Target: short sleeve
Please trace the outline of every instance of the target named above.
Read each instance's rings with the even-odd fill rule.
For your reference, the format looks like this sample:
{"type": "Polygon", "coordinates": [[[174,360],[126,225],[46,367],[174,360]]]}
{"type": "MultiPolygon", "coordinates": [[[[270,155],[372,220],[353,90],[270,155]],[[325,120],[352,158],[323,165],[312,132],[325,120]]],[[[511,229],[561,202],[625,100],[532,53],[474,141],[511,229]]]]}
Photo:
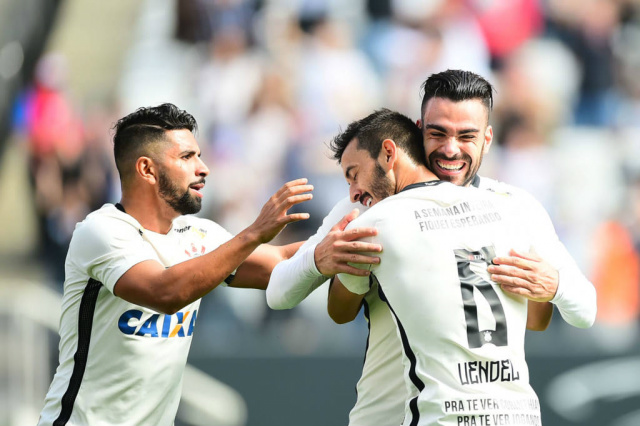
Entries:
{"type": "Polygon", "coordinates": [[[138,229],[132,224],[122,220],[110,218],[100,220],[96,219],[85,221],[78,225],[73,234],[69,250],[69,260],[80,270],[101,283],[112,292],[116,283],[120,277],[134,265],[147,260],[159,260],[151,245],[143,240],[138,229]]]}
{"type": "Polygon", "coordinates": [[[343,285],[351,292],[357,294],[364,294],[368,292],[370,288],[368,276],[363,277],[340,273],[338,277],[343,285]]]}

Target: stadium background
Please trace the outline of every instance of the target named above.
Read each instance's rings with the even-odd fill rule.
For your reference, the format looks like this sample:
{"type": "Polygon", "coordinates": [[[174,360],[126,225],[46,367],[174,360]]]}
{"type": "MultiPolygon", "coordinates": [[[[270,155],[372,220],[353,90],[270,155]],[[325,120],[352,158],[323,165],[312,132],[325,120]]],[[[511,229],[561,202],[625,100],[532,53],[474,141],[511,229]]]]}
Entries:
{"type": "MultiPolygon", "coordinates": [[[[235,233],[249,224],[271,192],[287,179],[306,175],[316,187],[314,201],[303,208],[314,216],[308,223],[289,226],[277,241],[283,243],[311,235],[335,201],[347,194],[337,166],[327,157],[326,142],[347,124],[383,105],[419,119],[420,85],[430,73],[458,67],[484,74],[498,88],[492,122],[496,135],[491,153],[485,158],[481,173],[527,189],[545,205],[563,242],[598,289],[598,320],[591,330],[577,330],[564,323],[557,312],[548,331],[528,334],[526,347],[533,385],[540,398],[545,426],[628,426],[640,424],[640,368],[638,323],[640,300],[640,2],[631,0],[113,0],[106,2],[73,0],[4,0],[0,2],[0,416],[0,426],[34,424],[56,363],[57,325],[66,245],[76,222],[102,203],[118,201],[109,129],[117,118],[137,108],[169,101],[193,113],[200,125],[199,142],[210,170],[202,213],[235,233]]],[[[189,363],[236,390],[232,391],[191,372],[176,424],[323,425],[346,424],[362,362],[367,327],[362,317],[350,325],[335,326],[325,313],[326,288],[319,291],[293,311],[269,311],[261,292],[220,288],[204,298],[189,363]]]]}

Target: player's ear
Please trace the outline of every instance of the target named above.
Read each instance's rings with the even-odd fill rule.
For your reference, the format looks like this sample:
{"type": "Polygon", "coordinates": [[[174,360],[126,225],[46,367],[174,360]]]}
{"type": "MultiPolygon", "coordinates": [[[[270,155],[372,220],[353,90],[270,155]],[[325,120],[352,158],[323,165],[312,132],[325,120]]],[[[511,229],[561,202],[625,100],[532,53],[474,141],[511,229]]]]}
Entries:
{"type": "Polygon", "coordinates": [[[392,169],[397,157],[397,147],[395,143],[392,139],[386,139],[382,142],[381,157],[381,163],[388,169],[392,169]]]}
{"type": "Polygon", "coordinates": [[[485,131],[484,140],[483,155],[486,155],[489,151],[492,143],[493,137],[493,133],[492,126],[488,125],[485,131]]]}
{"type": "Polygon", "coordinates": [[[144,180],[152,184],[157,183],[157,174],[158,170],[157,166],[151,157],[141,156],[136,161],[135,165],[136,173],[144,180]]]}

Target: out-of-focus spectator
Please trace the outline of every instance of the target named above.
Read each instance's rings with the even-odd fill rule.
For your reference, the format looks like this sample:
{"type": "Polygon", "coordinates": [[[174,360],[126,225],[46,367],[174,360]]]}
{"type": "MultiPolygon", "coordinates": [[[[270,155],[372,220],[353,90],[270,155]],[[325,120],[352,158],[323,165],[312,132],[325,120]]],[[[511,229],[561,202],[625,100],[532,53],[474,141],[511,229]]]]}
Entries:
{"type": "Polygon", "coordinates": [[[105,159],[111,156],[105,151],[110,123],[103,119],[96,123],[95,116],[85,124],[84,117],[77,112],[77,108],[66,86],[68,75],[66,57],[57,53],[49,53],[41,58],[37,66],[33,86],[28,88],[23,97],[23,103],[19,108],[23,110],[23,131],[28,142],[29,169],[34,197],[34,206],[39,227],[38,253],[48,269],[54,283],[61,285],[64,274],[64,262],[70,238],[77,222],[83,219],[90,210],[108,200],[111,190],[112,165],[105,159]]]}
{"type": "Polygon", "coordinates": [[[495,65],[499,67],[503,59],[507,57],[528,41],[538,36],[543,31],[543,18],[541,0],[482,1],[475,0],[469,2],[476,16],[495,65]]]}
{"type": "Polygon", "coordinates": [[[448,69],[463,69],[478,73],[492,80],[489,51],[477,19],[464,1],[460,0],[420,2],[419,6],[414,2],[404,0],[392,2],[394,22],[381,32],[373,32],[368,35],[368,43],[373,43],[369,50],[373,51],[377,62],[382,62],[385,96],[388,101],[387,107],[403,112],[411,117],[420,109],[421,98],[418,89],[428,75],[448,69]]]}
{"type": "Polygon", "coordinates": [[[67,63],[65,57],[56,53],[51,53],[42,57],[37,65],[33,87],[29,89],[25,97],[25,129],[28,140],[29,165],[40,238],[39,248],[41,257],[50,268],[55,280],[59,281],[63,275],[63,264],[69,238],[68,225],[67,215],[73,213],[65,207],[76,203],[76,196],[65,193],[74,187],[84,143],[82,122],[66,90],[68,75],[67,63]]]}
{"type": "Polygon", "coordinates": [[[614,89],[615,77],[615,64],[613,52],[613,41],[620,22],[621,2],[604,0],[568,1],[560,0],[549,1],[550,32],[572,50],[579,62],[582,70],[580,94],[575,110],[574,122],[579,125],[612,125],[618,103],[614,89]]]}

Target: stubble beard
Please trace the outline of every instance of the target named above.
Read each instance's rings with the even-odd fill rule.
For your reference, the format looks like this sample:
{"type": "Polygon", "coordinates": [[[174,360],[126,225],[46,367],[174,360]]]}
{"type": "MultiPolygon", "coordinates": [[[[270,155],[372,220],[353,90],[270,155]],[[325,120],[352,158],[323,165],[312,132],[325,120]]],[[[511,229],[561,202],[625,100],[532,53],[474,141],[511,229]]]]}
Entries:
{"type": "Polygon", "coordinates": [[[198,197],[191,195],[188,187],[184,193],[177,185],[175,185],[164,171],[160,171],[158,181],[159,189],[159,193],[162,199],[172,208],[181,215],[194,214],[200,212],[202,205],[202,200],[198,197]]]}

